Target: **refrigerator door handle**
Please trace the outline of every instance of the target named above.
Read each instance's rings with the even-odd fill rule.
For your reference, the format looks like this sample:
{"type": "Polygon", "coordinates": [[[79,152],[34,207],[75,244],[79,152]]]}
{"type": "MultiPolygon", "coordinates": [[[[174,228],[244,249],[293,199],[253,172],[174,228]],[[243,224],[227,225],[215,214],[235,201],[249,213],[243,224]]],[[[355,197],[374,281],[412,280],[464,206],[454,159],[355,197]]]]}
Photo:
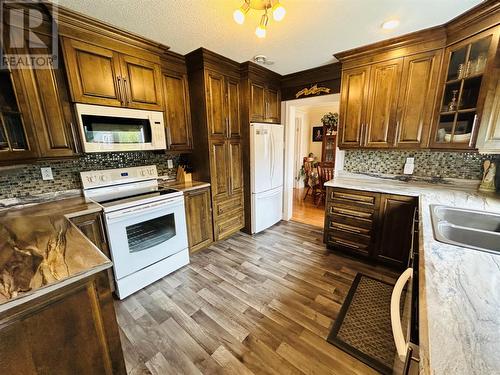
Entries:
{"type": "Polygon", "coordinates": [[[272,178],[274,174],[274,136],[271,128],[270,135],[270,159],[271,163],[270,174],[271,181],[272,183],[272,178]]]}

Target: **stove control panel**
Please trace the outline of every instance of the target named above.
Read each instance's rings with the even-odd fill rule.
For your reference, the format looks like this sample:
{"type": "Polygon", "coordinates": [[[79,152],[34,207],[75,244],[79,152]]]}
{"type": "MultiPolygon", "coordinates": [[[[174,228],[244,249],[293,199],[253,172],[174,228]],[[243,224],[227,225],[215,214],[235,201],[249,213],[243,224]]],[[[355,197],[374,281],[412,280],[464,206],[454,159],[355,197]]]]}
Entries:
{"type": "Polygon", "coordinates": [[[82,184],[84,189],[129,183],[141,181],[157,179],[158,175],[156,165],[124,168],[104,170],[94,171],[80,172],[82,184]]]}

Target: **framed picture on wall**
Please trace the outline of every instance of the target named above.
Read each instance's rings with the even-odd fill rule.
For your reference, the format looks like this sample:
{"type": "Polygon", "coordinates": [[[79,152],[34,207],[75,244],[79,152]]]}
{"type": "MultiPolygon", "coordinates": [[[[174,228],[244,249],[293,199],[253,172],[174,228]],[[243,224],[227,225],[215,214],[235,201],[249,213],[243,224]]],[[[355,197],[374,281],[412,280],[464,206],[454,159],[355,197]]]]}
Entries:
{"type": "Polygon", "coordinates": [[[312,142],[322,142],[323,138],[323,126],[314,126],[312,129],[312,142]]]}

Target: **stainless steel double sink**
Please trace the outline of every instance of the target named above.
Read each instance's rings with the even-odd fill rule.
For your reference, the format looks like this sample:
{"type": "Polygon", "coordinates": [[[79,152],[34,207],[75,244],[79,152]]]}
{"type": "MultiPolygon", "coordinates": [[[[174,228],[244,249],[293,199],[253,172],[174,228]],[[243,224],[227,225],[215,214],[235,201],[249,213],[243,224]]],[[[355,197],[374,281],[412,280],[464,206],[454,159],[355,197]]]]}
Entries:
{"type": "Polygon", "coordinates": [[[500,254],[500,214],[445,206],[441,205],[431,205],[430,207],[435,239],[441,242],[483,251],[500,254]]]}

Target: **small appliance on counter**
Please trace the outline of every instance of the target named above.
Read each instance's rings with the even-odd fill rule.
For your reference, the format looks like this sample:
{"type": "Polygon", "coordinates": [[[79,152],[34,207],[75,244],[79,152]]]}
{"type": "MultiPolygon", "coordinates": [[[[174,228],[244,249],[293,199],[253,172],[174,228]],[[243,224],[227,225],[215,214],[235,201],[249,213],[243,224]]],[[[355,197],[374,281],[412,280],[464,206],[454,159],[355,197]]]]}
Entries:
{"type": "Polygon", "coordinates": [[[156,165],[147,166],[84,172],[80,172],[85,197],[89,198],[102,206],[114,269],[117,294],[122,299],[189,263],[189,257],[184,200],[183,193],[169,188],[159,186],[156,165]]]}

